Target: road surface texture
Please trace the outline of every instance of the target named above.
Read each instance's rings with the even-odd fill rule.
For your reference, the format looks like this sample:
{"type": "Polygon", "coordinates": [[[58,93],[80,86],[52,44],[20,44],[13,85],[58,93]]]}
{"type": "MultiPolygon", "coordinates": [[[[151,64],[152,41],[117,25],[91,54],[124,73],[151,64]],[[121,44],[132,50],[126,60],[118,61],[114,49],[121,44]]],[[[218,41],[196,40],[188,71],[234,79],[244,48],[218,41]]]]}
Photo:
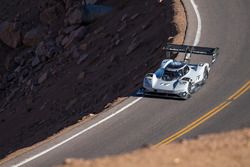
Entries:
{"type": "MultiPolygon", "coordinates": [[[[17,164],[17,166],[50,166],[62,163],[65,158],[73,157],[76,158],[92,158],[132,151],[149,144],[157,144],[201,117],[225,101],[228,103],[225,107],[221,108],[218,113],[195,128],[184,134],[177,139],[196,137],[198,135],[214,132],[228,131],[234,129],[240,129],[244,127],[250,127],[250,107],[249,103],[250,95],[248,88],[242,89],[244,93],[238,92],[239,98],[228,98],[249,81],[250,77],[250,67],[249,69],[250,58],[248,54],[250,51],[250,33],[249,26],[250,14],[248,11],[250,7],[250,1],[230,0],[213,0],[207,1],[195,0],[201,17],[201,34],[198,46],[203,46],[220,47],[220,55],[213,67],[206,85],[190,99],[185,101],[159,98],[144,98],[132,97],[109,111],[101,114],[98,117],[60,137],[34,150],[12,160],[2,166],[8,166],[17,164]],[[91,126],[92,125],[96,126],[80,135],[68,141],[53,148],[56,144],[66,140],[73,135],[91,126]],[[102,121],[105,118],[115,113],[131,102],[135,102],[108,120],[102,121]]],[[[185,44],[193,44],[197,36],[198,22],[196,13],[190,1],[184,0],[188,16],[188,29],[185,44]]]]}

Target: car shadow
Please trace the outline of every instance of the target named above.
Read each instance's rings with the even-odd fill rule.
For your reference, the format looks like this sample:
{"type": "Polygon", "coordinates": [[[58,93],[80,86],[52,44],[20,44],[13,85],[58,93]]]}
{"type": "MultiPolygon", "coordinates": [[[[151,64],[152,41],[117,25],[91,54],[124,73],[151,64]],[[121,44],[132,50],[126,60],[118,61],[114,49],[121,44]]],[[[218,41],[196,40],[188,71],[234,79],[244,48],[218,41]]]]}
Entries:
{"type": "Polygon", "coordinates": [[[163,96],[159,95],[160,96],[156,95],[146,95],[140,90],[143,88],[140,88],[136,90],[129,96],[136,97],[140,97],[154,99],[161,99],[170,100],[185,101],[185,99],[171,97],[167,96],[163,96]]]}

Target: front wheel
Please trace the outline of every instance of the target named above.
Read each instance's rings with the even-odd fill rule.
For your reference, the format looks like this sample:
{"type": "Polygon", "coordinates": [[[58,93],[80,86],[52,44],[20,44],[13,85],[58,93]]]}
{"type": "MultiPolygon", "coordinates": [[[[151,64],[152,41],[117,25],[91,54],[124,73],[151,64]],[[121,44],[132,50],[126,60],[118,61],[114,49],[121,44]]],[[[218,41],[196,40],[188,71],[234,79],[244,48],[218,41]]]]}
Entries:
{"type": "Polygon", "coordinates": [[[145,88],[139,88],[136,93],[137,96],[144,96],[145,94],[145,88]]]}

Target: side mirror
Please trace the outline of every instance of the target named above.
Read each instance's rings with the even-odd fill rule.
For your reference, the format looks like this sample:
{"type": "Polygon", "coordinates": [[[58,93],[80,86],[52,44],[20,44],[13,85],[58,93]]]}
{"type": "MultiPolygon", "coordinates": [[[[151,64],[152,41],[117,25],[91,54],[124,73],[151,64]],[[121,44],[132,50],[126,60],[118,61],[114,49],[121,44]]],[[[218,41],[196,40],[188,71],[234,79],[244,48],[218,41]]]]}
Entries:
{"type": "Polygon", "coordinates": [[[153,77],[153,73],[149,73],[145,75],[145,78],[152,78],[153,77]]]}

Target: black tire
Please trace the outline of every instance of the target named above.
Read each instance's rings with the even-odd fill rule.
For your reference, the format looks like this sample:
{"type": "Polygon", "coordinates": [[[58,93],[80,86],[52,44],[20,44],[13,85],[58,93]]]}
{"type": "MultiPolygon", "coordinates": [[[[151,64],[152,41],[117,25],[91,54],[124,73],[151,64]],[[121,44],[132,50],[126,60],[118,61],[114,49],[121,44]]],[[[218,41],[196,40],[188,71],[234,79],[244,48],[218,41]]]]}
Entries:
{"type": "Polygon", "coordinates": [[[204,72],[203,76],[202,85],[204,85],[205,84],[207,79],[208,79],[208,70],[206,66],[204,72]]]}
{"type": "Polygon", "coordinates": [[[141,97],[145,96],[145,88],[139,88],[136,93],[137,96],[141,96],[141,97]]]}
{"type": "Polygon", "coordinates": [[[188,86],[188,93],[191,94],[192,92],[192,85],[189,81],[188,86]]]}
{"type": "Polygon", "coordinates": [[[190,97],[191,99],[192,89],[192,85],[190,81],[188,84],[188,88],[186,97],[182,98],[185,100],[189,99],[190,97]]]}

